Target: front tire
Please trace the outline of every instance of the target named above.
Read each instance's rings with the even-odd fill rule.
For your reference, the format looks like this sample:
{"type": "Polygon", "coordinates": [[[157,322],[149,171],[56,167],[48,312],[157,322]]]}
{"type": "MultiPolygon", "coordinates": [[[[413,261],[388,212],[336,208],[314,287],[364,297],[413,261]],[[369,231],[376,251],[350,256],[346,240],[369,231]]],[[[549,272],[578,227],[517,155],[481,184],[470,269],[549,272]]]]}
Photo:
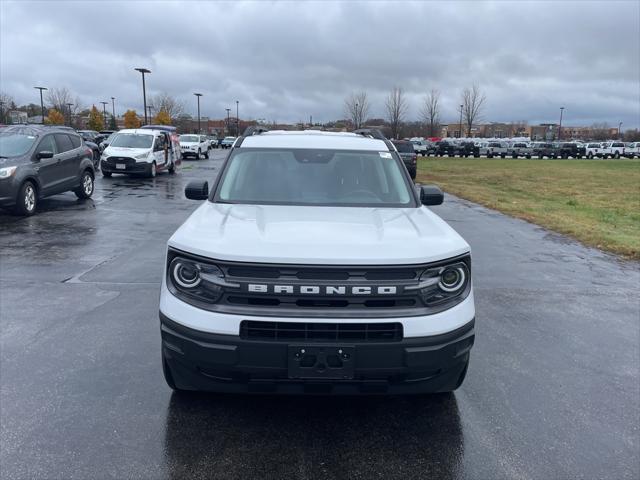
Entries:
{"type": "Polygon", "coordinates": [[[201,157],[201,150],[198,150],[196,157],[196,160],[199,160],[201,157]]]}
{"type": "Polygon", "coordinates": [[[148,177],[152,178],[156,177],[157,173],[156,161],[152,162],[148,175],[148,177]]]}
{"type": "Polygon", "coordinates": [[[613,157],[615,159],[619,159],[620,157],[620,153],[618,152],[616,152],[613,157]]]}
{"type": "Polygon", "coordinates": [[[14,206],[14,211],[17,215],[24,216],[32,216],[36,211],[38,199],[37,198],[37,191],[35,186],[32,181],[27,181],[22,184],[19,190],[15,207],[14,206]]]}
{"type": "Polygon", "coordinates": [[[209,150],[207,150],[204,155],[205,160],[206,159],[209,159],[209,150]]]}
{"type": "Polygon", "coordinates": [[[74,192],[79,199],[88,199],[92,196],[94,189],[94,179],[89,171],[84,171],[81,178],[81,184],[74,192]]]}

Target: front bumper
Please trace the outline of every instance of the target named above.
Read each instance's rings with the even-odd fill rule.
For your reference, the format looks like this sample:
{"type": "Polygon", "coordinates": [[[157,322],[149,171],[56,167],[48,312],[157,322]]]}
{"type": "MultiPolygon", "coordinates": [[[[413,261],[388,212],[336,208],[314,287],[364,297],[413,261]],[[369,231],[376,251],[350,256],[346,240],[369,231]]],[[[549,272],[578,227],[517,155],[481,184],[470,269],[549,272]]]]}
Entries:
{"type": "Polygon", "coordinates": [[[127,161],[115,161],[109,160],[107,161],[100,159],[100,168],[103,172],[112,173],[121,173],[126,174],[135,173],[148,174],[151,170],[151,163],[147,162],[137,162],[127,158],[127,161]],[[123,168],[117,168],[117,164],[126,166],[123,168]]]}
{"type": "Polygon", "coordinates": [[[429,393],[452,390],[466,371],[470,350],[474,342],[474,320],[453,331],[429,337],[409,338],[391,342],[306,342],[308,346],[320,345],[332,348],[341,347],[352,348],[354,352],[354,377],[344,380],[315,378],[311,379],[291,378],[289,368],[290,344],[300,345],[300,342],[244,339],[237,335],[224,335],[201,332],[176,323],[160,312],[163,355],[178,387],[182,389],[236,393],[321,394],[396,394],[429,393]]]}
{"type": "Polygon", "coordinates": [[[15,205],[19,187],[20,187],[20,183],[15,176],[3,179],[0,179],[0,207],[9,207],[15,205]]]}

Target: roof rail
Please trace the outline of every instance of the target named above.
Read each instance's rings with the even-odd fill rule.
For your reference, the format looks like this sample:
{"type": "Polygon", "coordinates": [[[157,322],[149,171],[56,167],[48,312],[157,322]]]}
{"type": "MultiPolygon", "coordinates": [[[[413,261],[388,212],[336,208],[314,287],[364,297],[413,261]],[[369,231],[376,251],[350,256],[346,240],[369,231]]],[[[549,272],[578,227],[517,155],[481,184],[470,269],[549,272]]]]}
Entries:
{"type": "Polygon", "coordinates": [[[265,127],[259,126],[250,126],[245,129],[245,130],[242,135],[244,137],[261,134],[269,131],[269,129],[265,127]]]}
{"type": "Polygon", "coordinates": [[[357,129],[352,133],[363,136],[367,136],[376,139],[382,140],[392,153],[395,149],[395,148],[390,140],[386,138],[382,132],[378,129],[372,128],[365,128],[361,129],[357,129]]]}

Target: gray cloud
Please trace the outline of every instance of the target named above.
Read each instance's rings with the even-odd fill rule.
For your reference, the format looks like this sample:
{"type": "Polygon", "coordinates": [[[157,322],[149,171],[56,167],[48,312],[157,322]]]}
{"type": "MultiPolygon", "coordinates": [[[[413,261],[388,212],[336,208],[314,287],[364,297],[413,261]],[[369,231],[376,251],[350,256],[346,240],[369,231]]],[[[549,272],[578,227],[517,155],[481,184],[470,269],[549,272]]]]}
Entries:
{"type": "Polygon", "coordinates": [[[417,119],[423,94],[435,87],[443,93],[444,120],[455,120],[461,89],[475,82],[488,94],[484,120],[507,121],[526,119],[533,123],[557,120],[560,106],[565,106],[566,123],[587,125],[599,120],[634,128],[640,126],[640,3],[635,1],[569,2],[365,2],[254,2],[250,3],[113,1],[34,2],[0,1],[0,90],[13,95],[19,103],[38,102],[34,85],[68,88],[88,105],[116,96],[118,110],[133,108],[142,111],[140,76],[132,68],[143,65],[154,72],[148,77],[149,94],[165,91],[182,99],[188,112],[194,112],[196,103],[191,92],[203,92],[202,114],[219,119],[240,100],[241,116],[293,122],[313,117],[321,121],[342,117],[344,96],[355,90],[367,90],[372,100],[371,116],[384,117],[384,97],[395,84],[403,87],[410,98],[409,117],[417,119]]]}

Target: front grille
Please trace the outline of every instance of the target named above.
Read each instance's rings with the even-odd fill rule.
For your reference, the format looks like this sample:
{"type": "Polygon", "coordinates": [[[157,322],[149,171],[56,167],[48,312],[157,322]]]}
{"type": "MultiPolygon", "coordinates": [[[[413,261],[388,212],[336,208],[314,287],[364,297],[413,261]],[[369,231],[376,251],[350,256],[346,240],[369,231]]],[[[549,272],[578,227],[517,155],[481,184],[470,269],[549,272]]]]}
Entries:
{"type": "Polygon", "coordinates": [[[134,158],[128,157],[118,157],[112,156],[107,159],[107,164],[115,166],[115,164],[124,164],[128,167],[132,167],[135,166],[136,162],[134,158]]]}
{"type": "Polygon", "coordinates": [[[308,341],[312,342],[333,341],[364,342],[388,342],[402,340],[403,336],[402,324],[398,323],[308,323],[274,322],[252,321],[245,320],[240,323],[240,337],[249,340],[274,341],[308,341]]]}
{"type": "Polygon", "coordinates": [[[336,311],[365,311],[423,307],[415,291],[403,291],[402,285],[415,283],[422,272],[422,268],[389,266],[369,267],[302,266],[282,265],[248,265],[217,263],[224,272],[226,281],[242,285],[241,289],[226,289],[220,303],[235,307],[284,310],[289,309],[312,311],[332,309],[336,311]],[[348,289],[355,286],[373,288],[390,286],[398,288],[397,294],[354,294],[350,292],[343,294],[325,294],[324,289],[321,294],[289,293],[275,293],[272,289],[274,285],[311,286],[323,289],[329,286],[341,286],[348,289]],[[248,283],[267,285],[270,291],[264,292],[248,291],[248,283]]]}
{"type": "MultiPolygon", "coordinates": [[[[203,309],[237,315],[268,317],[290,317],[298,319],[316,318],[322,321],[328,318],[344,318],[373,319],[405,317],[432,314],[449,308],[445,305],[427,306],[421,296],[421,292],[415,288],[425,270],[448,264],[456,260],[468,262],[469,258],[465,255],[432,263],[413,265],[349,265],[345,266],[245,263],[201,258],[202,261],[214,263],[222,270],[226,284],[222,287],[221,296],[215,303],[190,299],[184,300],[203,309]]],[[[199,260],[197,256],[177,251],[169,250],[169,264],[174,255],[186,256],[199,260]]]]}

